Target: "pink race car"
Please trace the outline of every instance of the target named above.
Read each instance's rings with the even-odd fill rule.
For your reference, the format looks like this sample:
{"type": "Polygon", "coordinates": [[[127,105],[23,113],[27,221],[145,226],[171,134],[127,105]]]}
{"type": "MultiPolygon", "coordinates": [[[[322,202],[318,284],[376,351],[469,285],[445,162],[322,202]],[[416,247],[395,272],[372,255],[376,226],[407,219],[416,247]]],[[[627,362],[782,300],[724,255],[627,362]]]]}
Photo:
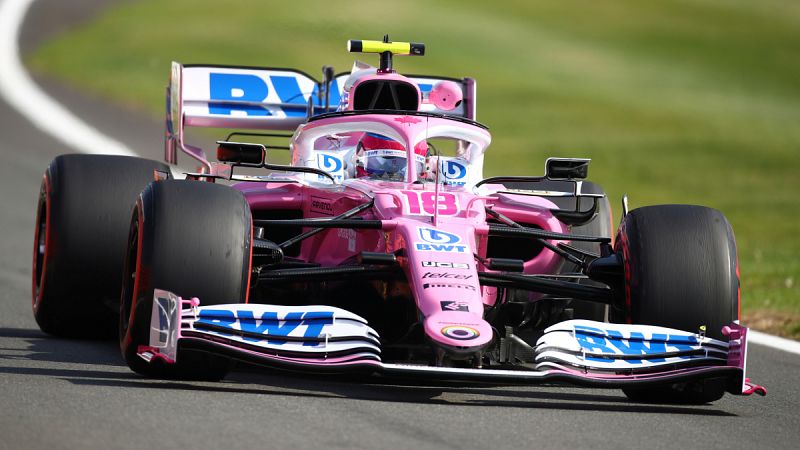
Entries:
{"type": "Polygon", "coordinates": [[[614,240],[609,203],[600,186],[586,181],[589,159],[548,158],[543,176],[482,177],[484,155],[492,139],[487,127],[477,122],[475,80],[397,74],[391,66],[395,55],[424,55],[424,44],[389,42],[349,41],[349,51],[380,54],[379,68],[357,62],[350,72],[338,75],[326,66],[322,82],[290,69],[173,64],[167,95],[166,161],[176,165],[178,149],[200,162],[198,171],[173,180],[169,165],[138,158],[71,154],[55,158],[45,173],[39,201],[33,264],[33,311],[42,330],[55,335],[100,336],[118,331],[123,356],[131,369],[150,378],[223,379],[234,360],[290,370],[519,383],[561,382],[621,389],[631,398],[644,401],[709,402],[730,394],[766,393],[744,377],[747,329],[739,324],[739,276],[733,231],[721,212],[700,206],[662,205],[629,210],[623,199],[623,217],[614,240]],[[185,140],[184,129],[192,126],[263,131],[233,132],[218,143],[216,163],[185,140]],[[291,165],[271,163],[272,155],[289,150],[291,165]]]}

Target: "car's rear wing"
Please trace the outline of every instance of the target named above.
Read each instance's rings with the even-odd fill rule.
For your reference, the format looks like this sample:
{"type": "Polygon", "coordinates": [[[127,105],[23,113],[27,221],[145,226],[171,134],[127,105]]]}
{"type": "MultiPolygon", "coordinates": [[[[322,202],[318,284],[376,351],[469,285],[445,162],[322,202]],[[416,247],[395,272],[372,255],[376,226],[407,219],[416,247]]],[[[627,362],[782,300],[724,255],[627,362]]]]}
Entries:
{"type": "MultiPolygon", "coordinates": [[[[344,73],[333,76],[329,82],[319,81],[304,72],[292,69],[207,65],[184,65],[173,61],[169,84],[167,88],[165,161],[177,164],[177,148],[182,150],[208,167],[209,163],[202,149],[187,144],[184,140],[184,127],[201,127],[292,131],[315,115],[337,110],[342,102],[345,82],[350,73],[344,73]]],[[[457,79],[417,75],[410,75],[410,79],[419,86],[424,99],[438,81],[447,80],[454,81],[462,87],[464,101],[452,111],[439,111],[431,104],[423,102],[421,110],[475,119],[475,81],[469,78],[457,79]]]]}

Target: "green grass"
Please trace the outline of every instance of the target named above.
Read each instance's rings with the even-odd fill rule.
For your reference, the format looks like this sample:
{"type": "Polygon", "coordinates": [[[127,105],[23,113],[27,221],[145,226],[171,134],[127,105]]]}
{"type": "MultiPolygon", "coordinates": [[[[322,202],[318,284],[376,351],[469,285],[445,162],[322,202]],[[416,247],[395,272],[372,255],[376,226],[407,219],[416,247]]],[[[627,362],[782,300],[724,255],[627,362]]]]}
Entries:
{"type": "MultiPolygon", "coordinates": [[[[494,138],[485,174],[541,174],[545,156],[593,157],[591,177],[605,187],[615,205],[624,192],[630,195],[632,207],[660,203],[697,203],[719,208],[729,217],[737,233],[743,282],[743,313],[767,312],[800,318],[800,104],[800,3],[790,0],[567,1],[408,1],[398,4],[361,1],[335,2],[294,1],[290,2],[182,0],[164,1],[146,0],[114,8],[93,22],[47,43],[28,59],[34,71],[58,76],[77,86],[160,117],[170,61],[296,67],[316,75],[323,64],[332,64],[340,71],[348,70],[354,58],[345,52],[345,39],[377,39],[387,32],[395,39],[425,42],[429,50],[424,58],[397,58],[396,66],[402,71],[478,78],[478,119],[491,127],[494,138]]],[[[771,331],[800,338],[800,326],[796,320],[771,331]]]]}

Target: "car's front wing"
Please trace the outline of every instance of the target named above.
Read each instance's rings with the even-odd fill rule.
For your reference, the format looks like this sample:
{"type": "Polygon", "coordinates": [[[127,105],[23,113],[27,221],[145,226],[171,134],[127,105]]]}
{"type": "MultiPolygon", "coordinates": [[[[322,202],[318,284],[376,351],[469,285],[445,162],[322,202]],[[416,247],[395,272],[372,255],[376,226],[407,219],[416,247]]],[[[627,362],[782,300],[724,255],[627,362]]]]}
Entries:
{"type": "Polygon", "coordinates": [[[197,299],[185,300],[167,291],[156,290],[153,304],[150,345],[139,347],[139,355],[146,360],[160,359],[163,363],[172,364],[178,360],[180,351],[189,349],[209,352],[264,366],[315,372],[362,372],[385,376],[420,377],[430,380],[533,384],[562,382],[585,386],[610,388],[639,387],[715,379],[725,380],[728,392],[739,395],[766,394],[765,388],[750,383],[745,376],[747,328],[733,322],[723,330],[730,342],[719,341],[697,334],[654,326],[615,324],[578,320],[562,322],[547,329],[535,348],[535,370],[476,368],[472,369],[386,363],[381,360],[379,336],[361,317],[341,309],[327,306],[292,307],[271,305],[239,304],[200,306],[197,299]]]}

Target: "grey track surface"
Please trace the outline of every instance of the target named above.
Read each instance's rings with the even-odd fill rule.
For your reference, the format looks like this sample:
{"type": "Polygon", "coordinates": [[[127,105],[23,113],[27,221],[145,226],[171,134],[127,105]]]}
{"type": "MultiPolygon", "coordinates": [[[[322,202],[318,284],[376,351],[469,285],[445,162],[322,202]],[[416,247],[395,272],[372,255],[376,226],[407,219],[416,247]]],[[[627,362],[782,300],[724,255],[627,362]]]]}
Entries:
{"type": "MultiPolygon", "coordinates": [[[[756,345],[750,351],[750,376],[771,390],[766,399],[727,396],[715,404],[702,406],[642,405],[631,403],[618,391],[549,387],[404,386],[261,372],[251,369],[238,370],[221,383],[169,382],[144,379],[127,370],[114,343],[67,340],[48,337],[38,330],[30,311],[30,264],[36,199],[42,172],[54,155],[70,151],[42,134],[0,101],[0,296],[0,449],[161,448],[564,448],[796,448],[800,436],[799,403],[800,357],[756,345]]],[[[90,123],[148,157],[160,158],[162,124],[103,104],[50,81],[40,80],[49,92],[90,123]]],[[[46,0],[36,4],[25,26],[23,47],[28,49],[47,32],[81,22],[112,1],[90,0],[70,2],[46,0]]]]}

